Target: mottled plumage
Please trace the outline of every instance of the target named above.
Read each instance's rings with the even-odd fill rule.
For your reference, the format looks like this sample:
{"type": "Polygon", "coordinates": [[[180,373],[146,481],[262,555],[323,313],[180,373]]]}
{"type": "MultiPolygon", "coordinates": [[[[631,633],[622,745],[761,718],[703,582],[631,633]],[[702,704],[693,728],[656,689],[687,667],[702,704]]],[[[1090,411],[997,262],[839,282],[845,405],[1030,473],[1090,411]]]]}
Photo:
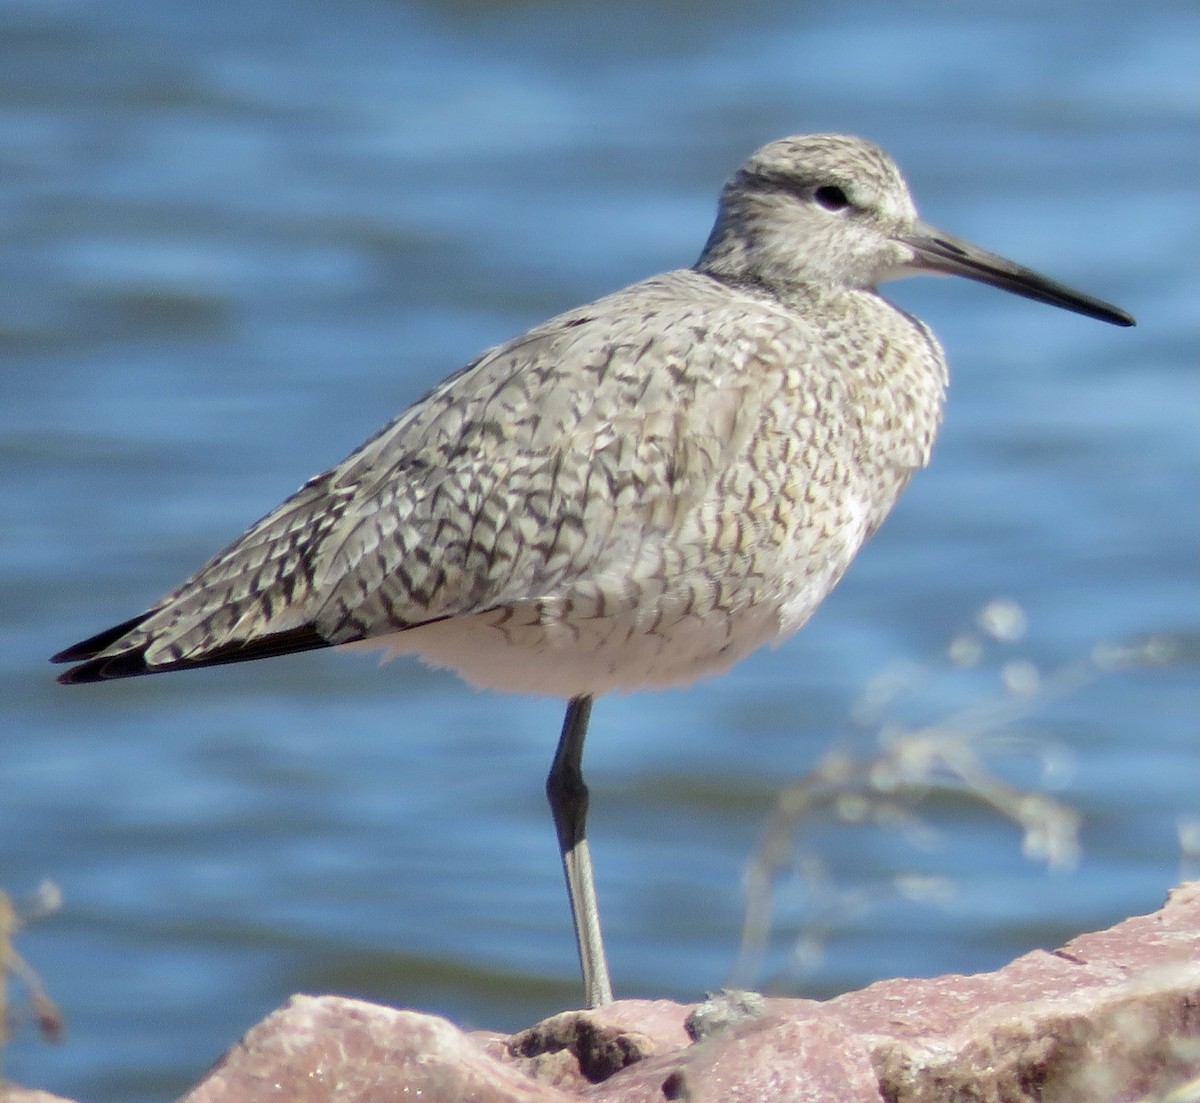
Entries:
{"type": "MultiPolygon", "coordinates": [[[[715,229],[695,267],[659,275],[559,316],[487,353],[431,391],[340,464],[318,476],[146,613],[55,656],[79,664],[60,680],[81,682],[242,660],[332,644],[413,652],[484,687],[585,699],[615,689],[677,684],[724,669],[760,645],[791,633],[809,617],[931,453],[948,377],[942,352],[928,328],[878,295],[880,281],[923,270],[960,274],[1121,325],[1133,321],[1116,309],[920,224],[900,173],[882,150],[855,138],[821,135],[777,141],[756,152],[724,189],[715,229]]],[[[577,772],[583,737],[569,715],[563,742],[577,772]]],[[[583,841],[582,810],[575,809],[563,850],[583,841]]],[[[607,999],[607,976],[587,981],[591,1003],[607,999]]]]}

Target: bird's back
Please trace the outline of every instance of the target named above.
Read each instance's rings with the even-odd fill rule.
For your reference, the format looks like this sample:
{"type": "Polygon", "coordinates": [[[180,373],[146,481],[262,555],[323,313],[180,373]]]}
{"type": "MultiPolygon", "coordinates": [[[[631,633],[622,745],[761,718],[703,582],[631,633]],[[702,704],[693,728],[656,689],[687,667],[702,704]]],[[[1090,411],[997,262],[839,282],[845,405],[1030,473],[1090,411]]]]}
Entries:
{"type": "Polygon", "coordinates": [[[77,681],[228,661],[317,646],[358,642],[418,653],[493,688],[570,694],[679,682],[725,667],[761,643],[799,626],[841,574],[862,540],[876,527],[913,470],[925,462],[939,416],[945,372],[939,351],[921,327],[870,292],[799,291],[787,304],[766,291],[683,270],[659,276],[564,314],[489,352],[432,390],[341,463],[315,478],[144,615],[64,655],[92,660],[66,674],[77,681]]]}

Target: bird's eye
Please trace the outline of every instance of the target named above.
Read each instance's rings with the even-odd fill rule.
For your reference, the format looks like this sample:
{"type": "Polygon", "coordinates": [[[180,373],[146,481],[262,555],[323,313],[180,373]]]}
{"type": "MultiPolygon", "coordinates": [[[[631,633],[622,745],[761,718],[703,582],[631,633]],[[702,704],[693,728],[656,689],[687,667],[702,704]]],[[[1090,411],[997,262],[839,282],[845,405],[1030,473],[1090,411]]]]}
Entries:
{"type": "Polygon", "coordinates": [[[835,185],[826,185],[814,189],[813,198],[819,206],[829,211],[837,211],[845,209],[851,205],[850,200],[843,189],[835,185]]]}

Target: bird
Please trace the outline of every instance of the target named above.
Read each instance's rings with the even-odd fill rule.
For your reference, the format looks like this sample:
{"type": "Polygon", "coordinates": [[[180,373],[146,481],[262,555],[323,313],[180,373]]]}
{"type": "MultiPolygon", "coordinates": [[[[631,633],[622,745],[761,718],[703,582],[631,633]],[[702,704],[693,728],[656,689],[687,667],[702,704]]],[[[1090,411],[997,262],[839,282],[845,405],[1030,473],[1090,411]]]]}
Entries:
{"type": "Polygon", "coordinates": [[[77,684],[245,661],[332,646],[414,655],[481,688],[562,697],[568,704],[546,786],[566,880],[587,1006],[613,1000],[586,831],[588,796],[581,761],[593,700],[608,692],[682,685],[724,671],[757,648],[795,633],[828,594],[929,457],[942,419],[948,377],[945,356],[930,327],[879,294],[882,282],[924,273],[958,276],[1118,326],[1136,324],[1127,312],[932,227],[920,219],[900,169],[883,149],[856,136],[817,134],[778,139],[753,152],[721,190],[714,226],[694,266],[662,273],[567,311],[487,351],[431,389],[341,462],[317,475],[149,609],[54,655],[53,662],[74,664],[57,680],[77,684]]]}

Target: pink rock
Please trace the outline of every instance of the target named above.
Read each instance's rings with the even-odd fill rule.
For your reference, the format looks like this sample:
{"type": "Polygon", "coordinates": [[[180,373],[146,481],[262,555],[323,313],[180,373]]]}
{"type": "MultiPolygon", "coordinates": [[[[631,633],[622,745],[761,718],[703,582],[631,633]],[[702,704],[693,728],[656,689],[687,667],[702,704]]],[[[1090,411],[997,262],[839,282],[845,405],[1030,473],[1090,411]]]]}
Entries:
{"type": "MultiPolygon", "coordinates": [[[[334,996],[297,996],[252,1029],[180,1103],[386,1103],[410,1099],[438,1103],[811,1103],[1121,1103],[1150,1099],[1200,1100],[1200,881],[1173,890],[1164,909],[1073,940],[1057,952],[1034,951],[989,974],[884,981],[825,1002],[724,993],[698,1008],[665,1001],[622,1001],[598,1010],[561,1013],[513,1036],[463,1032],[445,1019],[334,996]]],[[[0,1086],[0,1103],[61,1103],[53,1097],[0,1086]]]]}
{"type": "Polygon", "coordinates": [[[368,1103],[407,1099],[434,1103],[568,1103],[570,1096],[489,1055],[482,1044],[441,1018],[334,996],[312,997],[300,995],[256,1025],[184,1099],[186,1103],[368,1103]]]}
{"type": "Polygon", "coordinates": [[[273,1099],[318,1103],[362,1103],[404,1098],[479,1103],[592,1101],[596,1103],[883,1103],[944,1103],[948,1101],[1098,1103],[1132,1100],[1200,1075],[1200,882],[1176,888],[1163,910],[1075,940],[1055,953],[1034,950],[993,974],[885,981],[828,1001],[719,997],[689,1021],[696,1008],[663,1001],[622,1001],[599,1010],[559,1014],[515,1035],[464,1034],[442,1019],[335,997],[297,997],[254,1029],[182,1103],[257,1103],[273,1099]],[[726,1011],[734,1021],[721,1029],[726,1011]],[[688,1025],[701,1037],[691,1042],[688,1025]]]}
{"type": "Polygon", "coordinates": [[[684,1025],[689,1008],[670,1001],[624,1000],[593,1011],[574,1011],[558,1014],[510,1037],[493,1036],[488,1050],[500,1060],[519,1068],[538,1081],[578,1091],[609,1079],[618,1071],[658,1055],[677,1051],[691,1042],[684,1025]]]}

